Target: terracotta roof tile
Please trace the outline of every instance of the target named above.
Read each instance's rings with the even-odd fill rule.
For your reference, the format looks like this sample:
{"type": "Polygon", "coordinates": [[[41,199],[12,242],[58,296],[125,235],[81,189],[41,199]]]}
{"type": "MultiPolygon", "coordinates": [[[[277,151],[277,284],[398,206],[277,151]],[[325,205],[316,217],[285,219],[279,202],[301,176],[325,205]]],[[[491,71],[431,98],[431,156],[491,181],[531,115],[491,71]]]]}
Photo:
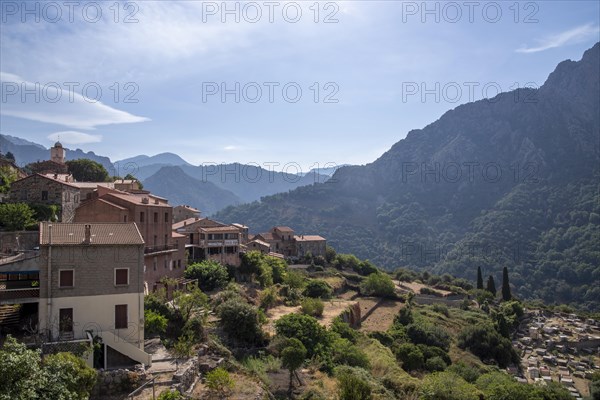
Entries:
{"type": "Polygon", "coordinates": [[[85,225],[91,225],[91,241],[90,245],[143,245],[144,241],[135,223],[92,223],[88,224],[78,223],[56,223],[40,222],[40,245],[48,245],[50,240],[50,225],[52,228],[52,244],[61,245],[72,245],[83,244],[85,237],[85,225]]]}

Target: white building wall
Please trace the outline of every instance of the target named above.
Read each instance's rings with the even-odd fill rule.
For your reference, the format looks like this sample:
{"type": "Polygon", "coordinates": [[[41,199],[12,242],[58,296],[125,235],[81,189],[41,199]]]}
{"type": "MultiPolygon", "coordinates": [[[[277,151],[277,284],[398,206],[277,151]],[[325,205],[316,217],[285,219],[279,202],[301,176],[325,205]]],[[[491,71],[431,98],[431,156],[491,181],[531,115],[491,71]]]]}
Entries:
{"type": "Polygon", "coordinates": [[[85,330],[102,331],[107,331],[143,350],[144,344],[144,324],[143,303],[144,297],[143,293],[127,293],[121,294],[52,298],[50,307],[47,298],[39,298],[39,321],[40,333],[51,329],[52,339],[57,339],[59,331],[59,309],[64,308],[73,308],[73,327],[74,339],[86,339],[85,330]],[[128,329],[115,329],[115,305],[121,305],[127,303],[128,321],[128,329]],[[50,308],[50,316],[47,314],[50,308]]]}

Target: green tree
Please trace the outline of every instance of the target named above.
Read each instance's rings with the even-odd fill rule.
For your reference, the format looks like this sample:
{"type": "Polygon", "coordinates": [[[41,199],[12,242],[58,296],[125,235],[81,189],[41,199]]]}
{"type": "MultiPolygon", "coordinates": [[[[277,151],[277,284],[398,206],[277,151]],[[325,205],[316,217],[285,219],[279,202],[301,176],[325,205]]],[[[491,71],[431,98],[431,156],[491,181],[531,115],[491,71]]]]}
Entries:
{"type": "Polygon", "coordinates": [[[496,293],[496,288],[493,276],[491,274],[488,278],[487,285],[487,291],[490,292],[495,298],[497,291],[496,293]]]}
{"type": "Polygon", "coordinates": [[[258,343],[262,341],[263,337],[259,319],[258,309],[239,298],[232,298],[217,307],[217,312],[220,318],[220,325],[225,333],[232,339],[248,343],[258,343]]]}
{"type": "Polygon", "coordinates": [[[4,157],[8,160],[14,163],[16,161],[15,158],[14,154],[10,151],[6,153],[4,157]]]}
{"type": "Polygon", "coordinates": [[[393,297],[395,294],[395,286],[390,276],[385,273],[379,272],[375,272],[377,273],[372,273],[366,277],[360,286],[361,293],[367,295],[385,297],[393,297]]]}
{"type": "Polygon", "coordinates": [[[199,287],[204,291],[210,291],[216,289],[221,289],[225,287],[229,280],[229,275],[226,267],[215,261],[211,260],[206,260],[199,263],[192,264],[187,267],[184,274],[187,279],[197,279],[199,287]]]}
{"type": "Polygon", "coordinates": [[[404,343],[394,347],[394,352],[398,360],[402,362],[402,366],[404,370],[409,371],[414,371],[422,369],[424,365],[424,356],[420,349],[414,344],[410,343],[404,343]]]}
{"type": "Polygon", "coordinates": [[[0,400],[35,400],[60,399],[87,400],[91,390],[96,381],[96,371],[88,367],[82,359],[70,353],[60,353],[47,356],[42,363],[39,351],[30,350],[9,335],[0,351],[0,400]]]}
{"type": "Polygon", "coordinates": [[[302,301],[301,305],[301,309],[303,313],[314,317],[318,317],[322,316],[324,308],[324,304],[320,299],[312,298],[307,298],[302,301]]]}
{"type": "Polygon", "coordinates": [[[82,182],[105,182],[109,181],[109,175],[103,165],[95,161],[87,159],[78,159],[76,160],[72,160],[66,161],[69,173],[71,173],[76,180],[82,182]]]}
{"type": "Polygon", "coordinates": [[[511,290],[510,288],[509,281],[508,268],[505,266],[503,269],[502,293],[502,297],[504,301],[510,301],[512,298],[511,290]]]}
{"type": "Polygon", "coordinates": [[[129,173],[122,179],[127,180],[137,181],[139,189],[143,189],[143,184],[134,176],[130,173],[129,173]]]}
{"type": "Polygon", "coordinates": [[[327,348],[330,346],[330,338],[326,331],[315,318],[307,315],[290,313],[282,317],[275,322],[275,326],[277,334],[288,338],[295,338],[301,341],[307,350],[309,358],[315,355],[318,345],[327,348]]]}
{"type": "Polygon", "coordinates": [[[144,326],[145,334],[150,335],[154,334],[163,335],[166,331],[167,326],[168,322],[167,318],[159,314],[152,310],[144,310],[144,326]]]}
{"type": "Polygon", "coordinates": [[[303,364],[305,359],[307,355],[307,351],[305,347],[300,340],[294,338],[290,338],[281,352],[282,366],[289,370],[289,391],[290,396],[293,388],[293,375],[296,370],[303,364]]]}
{"type": "Polygon", "coordinates": [[[25,203],[4,203],[0,205],[0,226],[9,231],[14,231],[23,230],[30,227],[36,223],[34,216],[35,214],[33,210],[25,203]]]}
{"type": "Polygon", "coordinates": [[[482,271],[480,266],[478,266],[477,269],[477,279],[476,288],[479,290],[483,290],[483,282],[482,271]]]}
{"type": "Polygon", "coordinates": [[[5,165],[0,167],[0,193],[8,193],[13,182],[18,179],[17,173],[13,167],[7,166],[5,165]]]}

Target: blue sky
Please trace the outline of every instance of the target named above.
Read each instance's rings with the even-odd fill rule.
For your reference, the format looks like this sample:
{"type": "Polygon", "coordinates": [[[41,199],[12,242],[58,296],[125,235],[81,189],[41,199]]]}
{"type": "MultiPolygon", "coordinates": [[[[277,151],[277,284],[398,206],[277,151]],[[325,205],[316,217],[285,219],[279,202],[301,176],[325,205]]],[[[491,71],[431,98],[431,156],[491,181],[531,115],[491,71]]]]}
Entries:
{"type": "Polygon", "coordinates": [[[578,58],[599,39],[600,1],[483,2],[432,2],[368,1],[328,2],[227,2],[228,14],[223,8],[223,2],[178,1],[142,1],[122,3],[116,8],[113,2],[78,2],[70,9],[61,2],[28,3],[5,1],[1,2],[0,67],[2,85],[0,132],[49,145],[59,136],[64,145],[109,156],[113,161],[140,154],[175,152],[191,163],[215,162],[298,163],[304,168],[329,163],[370,163],[411,130],[424,127],[455,106],[519,86],[540,86],[559,61],[578,58]],[[223,87],[230,91],[222,99],[223,87]]]}

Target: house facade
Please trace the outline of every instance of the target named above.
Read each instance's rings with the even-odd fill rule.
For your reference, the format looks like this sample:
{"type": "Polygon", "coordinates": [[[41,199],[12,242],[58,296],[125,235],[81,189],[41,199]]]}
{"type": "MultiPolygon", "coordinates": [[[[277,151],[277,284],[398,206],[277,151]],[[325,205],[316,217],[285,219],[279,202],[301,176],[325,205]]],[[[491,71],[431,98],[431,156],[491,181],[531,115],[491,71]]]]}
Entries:
{"type": "Polygon", "coordinates": [[[182,278],[187,262],[185,243],[185,238],[174,236],[172,230],[172,208],[166,199],[153,195],[147,191],[125,192],[114,189],[99,186],[90,199],[81,204],[76,210],[75,217],[75,222],[80,223],[102,222],[123,223],[135,222],[145,242],[144,257],[145,273],[144,278],[149,292],[156,289],[161,279],[165,277],[178,279],[182,278]]]}
{"type": "Polygon", "coordinates": [[[14,203],[18,202],[22,202],[30,204],[53,205],[59,205],[60,209],[58,217],[59,221],[67,223],[73,222],[75,215],[75,210],[80,204],[80,189],[72,183],[59,179],[58,174],[52,175],[53,174],[45,175],[35,173],[12,183],[9,196],[9,201],[14,203]]]}
{"type": "Polygon", "coordinates": [[[190,206],[186,205],[178,205],[173,208],[173,223],[177,223],[191,218],[200,218],[200,211],[190,206]]]}
{"type": "Polygon", "coordinates": [[[296,235],[293,229],[286,226],[278,226],[272,228],[269,232],[257,234],[252,239],[249,244],[253,241],[265,242],[269,244],[271,252],[280,254],[286,257],[294,258],[303,257],[310,253],[313,256],[325,256],[326,250],[326,239],[317,235],[296,235]]]}
{"type": "Polygon", "coordinates": [[[210,260],[216,261],[224,265],[241,266],[240,251],[240,231],[238,227],[221,223],[207,218],[201,218],[193,217],[179,222],[173,225],[174,232],[185,236],[190,258],[195,261],[210,260]]]}
{"type": "Polygon", "coordinates": [[[151,364],[151,357],[144,351],[144,241],[135,223],[117,223],[67,224],[42,222],[40,226],[39,301],[39,331],[51,341],[86,339],[89,332],[102,338],[105,346],[104,357],[105,367],[117,366],[133,362],[151,364]]]}

